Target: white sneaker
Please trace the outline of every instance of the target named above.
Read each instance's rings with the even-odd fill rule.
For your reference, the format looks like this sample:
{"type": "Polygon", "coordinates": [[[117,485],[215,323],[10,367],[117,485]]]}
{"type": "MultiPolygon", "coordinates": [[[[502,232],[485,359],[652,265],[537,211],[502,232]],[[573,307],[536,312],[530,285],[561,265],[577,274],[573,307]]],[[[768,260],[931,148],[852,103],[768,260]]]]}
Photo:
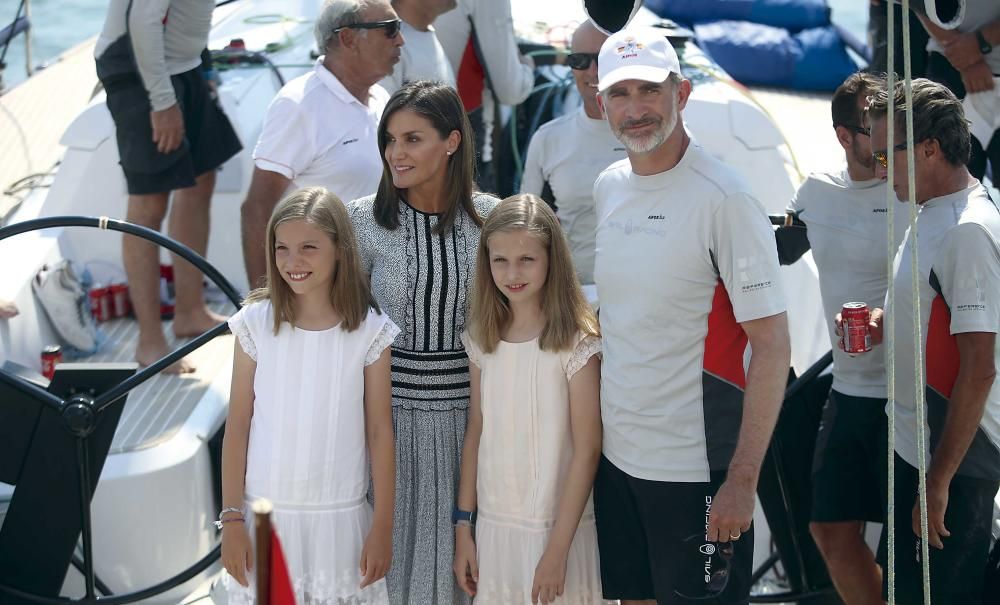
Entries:
{"type": "Polygon", "coordinates": [[[83,353],[92,353],[98,348],[97,328],[89,309],[87,293],[73,270],[70,261],[63,260],[53,266],[43,265],[32,281],[32,288],[34,293],[59,336],[67,344],[83,353]]]}

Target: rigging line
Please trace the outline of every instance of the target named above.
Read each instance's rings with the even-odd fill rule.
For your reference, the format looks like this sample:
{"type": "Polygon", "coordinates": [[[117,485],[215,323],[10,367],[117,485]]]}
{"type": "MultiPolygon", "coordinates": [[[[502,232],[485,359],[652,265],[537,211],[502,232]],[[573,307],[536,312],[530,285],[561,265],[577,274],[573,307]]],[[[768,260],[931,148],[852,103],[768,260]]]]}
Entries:
{"type": "MultiPolygon", "coordinates": [[[[887,426],[888,430],[887,449],[887,587],[888,605],[895,605],[895,488],[894,484],[895,472],[895,410],[896,406],[895,387],[895,301],[893,268],[895,252],[894,247],[894,210],[896,199],[894,189],[891,185],[894,173],[894,154],[889,153],[887,170],[890,184],[886,192],[888,212],[887,273],[887,299],[886,308],[887,314],[883,314],[883,326],[887,328],[886,340],[887,402],[887,426]]],[[[887,126],[887,149],[892,149],[894,145],[894,96],[891,91],[895,89],[894,52],[894,24],[895,13],[893,5],[890,1],[885,5],[888,12],[887,21],[887,89],[889,93],[886,122],[887,126]]]]}
{"type": "MultiPolygon", "coordinates": [[[[920,510],[921,542],[921,558],[923,582],[923,605],[931,605],[930,584],[926,474],[927,470],[925,389],[924,384],[924,357],[922,331],[918,252],[918,237],[915,183],[912,82],[910,52],[904,52],[904,71],[906,134],[907,175],[910,210],[911,266],[911,294],[913,301],[913,321],[915,354],[914,361],[914,373],[916,417],[917,425],[918,489],[920,510]]],[[[909,19],[903,19],[903,48],[909,50],[910,42],[909,19]]],[[[910,0],[903,0],[903,14],[908,16],[910,0]]]]}
{"type": "Polygon", "coordinates": [[[2,70],[5,65],[4,61],[11,42],[15,36],[14,33],[15,27],[22,14],[22,10],[24,9],[26,0],[21,0],[16,12],[15,16],[10,26],[11,28],[11,34],[7,39],[0,54],[0,70],[2,70]]]}

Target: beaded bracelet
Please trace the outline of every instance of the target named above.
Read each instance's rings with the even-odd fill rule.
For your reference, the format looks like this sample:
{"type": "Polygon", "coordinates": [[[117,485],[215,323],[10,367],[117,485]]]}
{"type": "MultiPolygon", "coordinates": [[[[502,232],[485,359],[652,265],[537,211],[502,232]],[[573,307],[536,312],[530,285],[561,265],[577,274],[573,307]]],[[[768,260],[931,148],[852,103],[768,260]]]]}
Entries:
{"type": "Polygon", "coordinates": [[[238,522],[245,523],[245,518],[241,516],[242,517],[232,517],[220,520],[213,522],[217,529],[222,530],[225,523],[234,522],[238,522]]]}
{"type": "Polygon", "coordinates": [[[225,514],[231,512],[240,513],[241,516],[245,514],[242,507],[228,507],[221,510],[218,516],[218,519],[221,520],[225,514]]]}

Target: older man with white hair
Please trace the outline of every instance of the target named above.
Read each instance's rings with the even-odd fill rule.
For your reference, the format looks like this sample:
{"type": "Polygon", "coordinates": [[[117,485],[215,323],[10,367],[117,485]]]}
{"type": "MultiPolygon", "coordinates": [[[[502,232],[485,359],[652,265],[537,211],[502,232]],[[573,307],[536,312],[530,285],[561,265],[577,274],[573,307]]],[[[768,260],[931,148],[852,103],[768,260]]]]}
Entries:
{"type": "Polygon", "coordinates": [[[594,188],[597,213],[595,277],[599,295],[604,348],[601,401],[604,430],[603,453],[595,479],[594,496],[604,597],[630,603],[680,604],[705,599],[722,604],[748,603],[753,554],[752,519],[759,472],[779,411],[789,366],[790,346],[773,232],[764,210],[741,178],[690,140],[680,119],[692,89],[681,73],[678,57],[661,31],[629,27],[605,40],[598,57],[600,100],[612,131],[627,149],[628,159],[613,164],[599,176],[594,188]],[[749,367],[744,371],[746,344],[753,346],[749,367]]]}
{"type": "Polygon", "coordinates": [[[289,82],[279,91],[268,110],[260,137],[253,153],[255,168],[247,197],[242,206],[242,232],[244,257],[249,283],[253,288],[266,273],[264,243],[267,222],[276,203],[290,187],[324,186],[344,202],[375,193],[382,174],[382,164],[377,144],[377,127],[388,98],[387,92],[376,83],[392,72],[398,62],[404,41],[400,20],[387,0],[326,0],[316,21],[315,34],[317,45],[325,54],[318,59],[313,71],[289,82]]]}

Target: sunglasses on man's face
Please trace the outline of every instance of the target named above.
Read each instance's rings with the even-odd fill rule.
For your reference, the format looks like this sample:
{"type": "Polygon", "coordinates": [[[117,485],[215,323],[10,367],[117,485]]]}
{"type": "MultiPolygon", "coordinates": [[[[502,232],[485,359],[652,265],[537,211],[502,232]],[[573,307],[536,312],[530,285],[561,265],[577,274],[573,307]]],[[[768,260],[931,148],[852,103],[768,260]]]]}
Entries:
{"type": "Polygon", "coordinates": [[[844,124],[838,124],[836,125],[847,129],[855,133],[864,135],[869,137],[871,136],[869,128],[861,127],[863,126],[844,124]]]}
{"type": "MultiPolygon", "coordinates": [[[[884,150],[879,151],[874,151],[872,154],[873,159],[884,168],[888,168],[888,153],[884,150]]],[[[896,145],[893,147],[893,151],[901,151],[906,149],[907,145],[905,142],[896,145]]]]}
{"type": "Polygon", "coordinates": [[[374,22],[366,22],[347,25],[334,29],[334,33],[338,33],[344,29],[383,29],[386,37],[391,39],[396,37],[400,32],[402,21],[399,18],[374,22]]]}
{"type": "Polygon", "coordinates": [[[692,596],[684,594],[675,589],[674,594],[686,600],[697,601],[717,599],[726,588],[730,577],[731,561],[734,555],[734,541],[716,543],[704,541],[704,534],[694,534],[683,541],[685,548],[695,548],[698,552],[700,557],[707,557],[711,558],[716,556],[722,560],[723,566],[718,569],[713,569],[708,576],[709,579],[705,582],[705,594],[700,596],[692,596]]]}
{"type": "Polygon", "coordinates": [[[572,70],[585,70],[589,68],[592,62],[596,67],[598,59],[598,53],[571,53],[566,58],[566,63],[572,70]]]}

